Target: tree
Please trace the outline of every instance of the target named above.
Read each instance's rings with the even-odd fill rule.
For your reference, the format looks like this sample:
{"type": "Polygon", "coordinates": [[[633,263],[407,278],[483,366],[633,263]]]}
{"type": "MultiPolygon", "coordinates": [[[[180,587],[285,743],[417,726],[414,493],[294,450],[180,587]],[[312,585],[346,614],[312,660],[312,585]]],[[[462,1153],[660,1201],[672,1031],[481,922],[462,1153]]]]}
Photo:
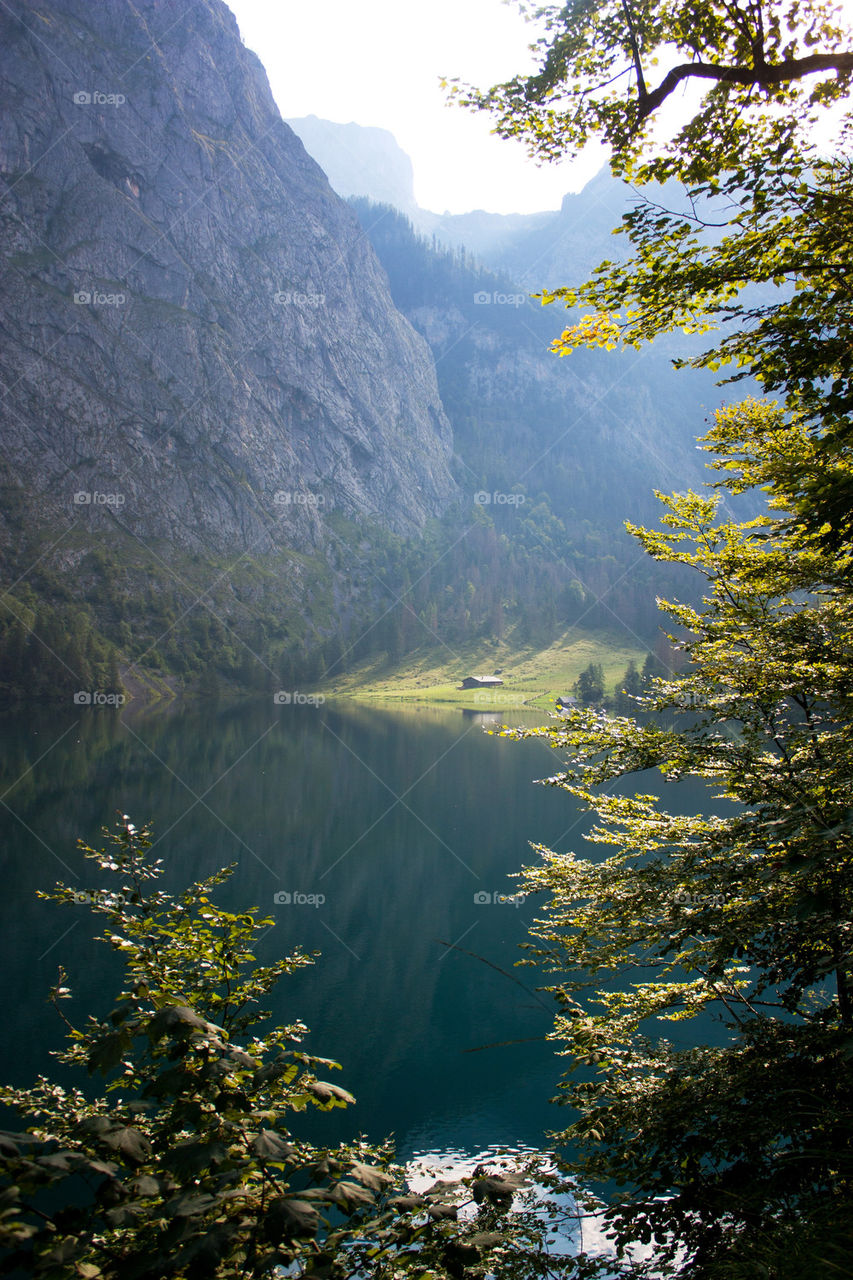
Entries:
{"type": "Polygon", "coordinates": [[[667,673],[663,663],[657,654],[650,651],[645,658],[641,674],[641,681],[642,687],[647,687],[650,680],[664,675],[667,673]]]}
{"type": "Polygon", "coordinates": [[[573,687],[577,696],[581,702],[587,705],[603,702],[604,696],[604,680],[602,664],[591,662],[585,669],[581,671],[573,687]]]}
{"type": "Polygon", "coordinates": [[[806,135],[817,111],[847,96],[853,71],[850,34],[832,0],[813,0],[806,11],[798,0],[730,2],[723,0],[699,0],[677,5],[655,0],[582,0],[568,5],[519,5],[544,27],[532,49],[540,58],[539,70],[481,91],[452,82],[452,93],[464,104],[493,112],[499,136],[524,140],[533,157],[551,159],[576,156],[590,141],[601,141],[612,150],[617,171],[643,182],[676,177],[698,181],[761,144],[791,142],[806,135]],[[687,121],[662,143],[655,118],[677,89],[693,80],[710,87],[698,106],[687,96],[687,121]]]}
{"type": "Polygon", "coordinates": [[[577,710],[554,727],[504,732],[514,737],[542,737],[570,756],[565,771],[545,781],[579,798],[596,817],[588,858],[539,848],[541,863],[524,871],[522,890],[548,896],[534,930],[533,956],[550,969],[560,1010],[554,1029],[572,1063],[562,1090],[576,1117],[563,1136],[580,1176],[622,1188],[605,1214],[621,1241],[655,1241],[655,1265],[693,1278],[837,1276],[853,1256],[853,739],[853,611],[849,559],[840,561],[786,522],[792,459],[813,463],[817,447],[805,423],[789,420],[778,407],[753,401],[719,412],[706,441],[729,493],[772,486],[775,506],[749,522],[737,523],[719,516],[719,494],[666,497],[662,530],[631,530],[654,558],[690,566],[705,578],[702,606],[663,605],[688,638],[678,642],[691,663],[680,676],[657,679],[643,701],[643,722],[577,710]],[[695,816],[666,812],[654,794],[627,795],[612,783],[653,768],[670,780],[690,776],[707,781],[713,811],[695,816]]]}
{"type": "Polygon", "coordinates": [[[615,708],[619,713],[632,711],[636,705],[634,701],[642,691],[642,678],[634,660],[630,659],[621,683],[616,693],[615,708]]]}
{"type": "MultiPolygon", "coordinates": [[[[2,1152],[5,1192],[4,1244],[15,1246],[1,1269],[25,1268],[33,1276],[139,1277],[273,1274],[277,1266],[323,1255],[315,1240],[323,1213],[336,1206],[358,1220],[391,1178],[384,1169],[388,1156],[359,1143],[330,1152],[292,1138],[284,1127],[290,1112],[344,1106],[354,1099],[340,1086],[318,1079],[316,1072],[336,1065],[304,1053],[298,1047],[306,1028],[300,1023],[257,1034],[266,1014],[258,1005],[279,978],[312,961],[299,953],[247,973],[254,937],[273,922],[215,908],[208,894],[231,873],[223,870],[174,899],[150,886],[163,867],[145,860],[150,837],[124,817],[106,852],[85,848],[86,855],[119,877],[119,887],[80,894],[61,885],[52,898],[88,903],[105,921],[104,940],[123,957],[127,977],[110,1014],[77,1027],[67,1023],[70,1043],[60,1060],[106,1078],[107,1094],[91,1100],[78,1089],[67,1090],[41,1077],[33,1089],[2,1089],[2,1099],[36,1121],[28,1135],[5,1135],[2,1152]],[[55,1197],[69,1197],[61,1212],[55,1211],[55,1197]]],[[[70,996],[63,972],[51,996],[56,1004],[70,996]]],[[[331,1250],[353,1229],[349,1224],[328,1238],[331,1250]]]]}
{"type": "Polygon", "coordinates": [[[792,510],[831,546],[853,534],[853,486],[842,462],[853,428],[853,377],[848,354],[853,336],[853,298],[849,269],[853,232],[853,169],[848,159],[853,127],[849,106],[853,38],[831,3],[800,4],[798,0],[666,4],[658,0],[587,0],[579,4],[535,10],[545,23],[539,71],[484,91],[454,89],[464,104],[496,113],[498,134],[523,138],[538,158],[572,156],[595,138],[610,147],[612,169],[639,186],[641,197],[622,222],[635,254],[626,262],[603,262],[587,281],[542,290],[541,300],[590,309],[555,340],[553,349],[563,356],[578,346],[637,346],[675,328],[697,334],[722,324],[724,333],[712,347],[679,361],[698,367],[733,366],[733,379],[755,376],[768,392],[777,392],[823,442],[811,475],[798,470],[792,510]],[[692,81],[710,87],[698,104],[690,98],[685,118],[662,139],[661,109],[679,87],[692,81]],[[821,155],[810,135],[828,106],[845,107],[831,155],[821,155]],[[649,183],[683,183],[684,195],[649,183]]]}
{"type": "MultiPolygon", "coordinates": [[[[294,1114],[349,1106],[355,1099],[342,1087],[324,1079],[338,1064],[302,1051],[305,1024],[271,1027],[262,1003],[277,982],[313,960],[299,951],[268,966],[257,965],[253,946],[273,922],[248,910],[234,914],[215,905],[211,895],[232,873],[226,868],[174,897],[155,887],[163,864],[149,859],[150,833],[123,816],[103,852],[84,846],[85,855],[117,881],[109,889],[76,890],[60,885],[50,897],[79,909],[86,906],[105,922],[102,938],[125,963],[124,981],[109,1013],[74,1026],[63,1012],[71,994],[63,970],[50,996],[65,1022],[70,1047],[56,1055],[67,1065],[104,1080],[101,1092],[69,1088],[42,1077],[30,1088],[0,1087],[0,1100],[30,1121],[25,1133],[0,1132],[0,1273],[54,1280],[145,1280],[293,1276],[325,1280],[474,1279],[488,1273],[505,1280],[562,1275],[591,1280],[606,1271],[606,1260],[577,1261],[544,1248],[549,1225],[532,1179],[565,1193],[566,1186],[531,1158],[528,1169],[496,1163],[414,1195],[406,1192],[402,1169],[390,1163],[390,1145],[372,1146],[360,1138],[331,1148],[316,1145],[305,1122],[291,1129],[294,1114]]],[[[573,1218],[575,1210],[554,1208],[556,1216],[573,1218]]]]}

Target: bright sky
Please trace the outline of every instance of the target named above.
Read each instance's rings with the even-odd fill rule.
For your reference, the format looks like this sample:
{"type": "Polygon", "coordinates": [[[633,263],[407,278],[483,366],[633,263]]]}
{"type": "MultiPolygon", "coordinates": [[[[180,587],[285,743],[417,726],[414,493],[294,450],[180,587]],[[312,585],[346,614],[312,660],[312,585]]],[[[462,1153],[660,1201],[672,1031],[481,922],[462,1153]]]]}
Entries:
{"type": "Polygon", "coordinates": [[[519,145],[490,136],[490,118],[446,105],[446,95],[439,87],[440,76],[455,77],[483,88],[534,66],[527,48],[535,34],[514,6],[496,0],[346,0],[227,0],[237,19],[245,43],[257,53],[266,69],[275,99],[284,117],[316,116],[342,123],[352,122],[389,129],[414,163],[416,201],[426,209],[458,213],[480,208],[497,212],[530,212],[558,208],[565,192],[580,189],[604,162],[602,150],[581,163],[537,166],[519,145]]]}

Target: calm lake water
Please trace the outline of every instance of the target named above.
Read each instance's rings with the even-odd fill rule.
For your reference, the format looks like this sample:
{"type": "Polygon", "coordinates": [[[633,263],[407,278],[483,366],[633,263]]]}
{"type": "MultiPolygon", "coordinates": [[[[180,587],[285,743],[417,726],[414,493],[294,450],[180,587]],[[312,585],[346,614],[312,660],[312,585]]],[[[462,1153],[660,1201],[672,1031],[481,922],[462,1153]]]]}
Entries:
{"type": "Polygon", "coordinates": [[[72,713],[32,712],[4,720],[0,806],[6,891],[1,908],[6,1027],[2,1050],[4,1079],[24,1084],[38,1072],[56,1073],[48,1051],[61,1042],[61,1023],[44,999],[62,962],[79,1003],[80,1014],[106,1012],[116,964],[105,947],[92,941],[94,919],[86,909],[41,902],[35,894],[60,879],[83,890],[97,887],[97,871],[76,850],[77,836],[95,844],[118,810],[155,825],[156,852],[168,865],[165,887],[174,891],[230,862],[238,868],[217,899],[233,910],[256,906],[276,919],[258,955],[265,962],[298,946],[323,952],[316,965],[281,982],[273,1011],[282,1022],[301,1018],[311,1029],[304,1047],[343,1064],[331,1077],[356,1095],[358,1106],[319,1117],[318,1142],[364,1133],[376,1140],[394,1132],[400,1155],[483,1150],[487,1145],[538,1146],[546,1129],[560,1126],[565,1114],[549,1104],[563,1065],[543,1038],[554,1016],[548,997],[537,994],[534,970],[513,968],[538,900],[514,905],[492,901],[516,889],[509,875],[534,858],[527,841],[541,842],[556,850],[579,849],[586,820],[567,794],[532,784],[559,767],[559,756],[541,742],[510,743],[484,734],[483,716],[421,708],[384,710],[341,703],[312,707],[252,701],[241,705],[203,704],[145,716],[78,707],[72,713]]]}

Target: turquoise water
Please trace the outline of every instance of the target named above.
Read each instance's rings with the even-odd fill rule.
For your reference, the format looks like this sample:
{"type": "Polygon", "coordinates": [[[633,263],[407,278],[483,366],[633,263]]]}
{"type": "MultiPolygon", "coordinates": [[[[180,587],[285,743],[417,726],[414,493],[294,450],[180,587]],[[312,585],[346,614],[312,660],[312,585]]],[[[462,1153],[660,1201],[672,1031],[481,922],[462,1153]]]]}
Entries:
{"type": "Polygon", "coordinates": [[[324,1141],[364,1133],[376,1140],[394,1132],[402,1158],[421,1152],[477,1151],[491,1144],[537,1146],[548,1127],[560,1127],[564,1115],[550,1104],[562,1065],[544,1039],[553,1019],[548,997],[537,992],[535,971],[513,968],[537,902],[494,901],[515,894],[510,874],[534,858],[528,840],[562,850],[579,847],[585,818],[566,794],[532,783],[555,770],[559,758],[540,741],[513,743],[485,734],[482,716],[420,708],[381,710],[341,704],[276,706],[270,701],[188,706],[165,713],[133,716],[87,706],[62,715],[45,711],[5,719],[0,809],[6,890],[1,907],[6,1020],[2,1070],[6,1079],[26,1084],[37,1071],[56,1072],[48,1052],[61,1042],[61,1023],[44,998],[62,962],[82,1013],[105,1013],[117,968],[109,950],[92,941],[93,920],[86,908],[45,903],[34,896],[60,878],[82,890],[96,887],[92,866],[75,850],[78,835],[93,844],[119,810],[153,826],[171,890],[235,861],[236,873],[220,894],[223,903],[237,910],[257,906],[276,920],[260,946],[260,959],[269,960],[297,946],[323,952],[316,965],[281,982],[273,1014],[282,1021],[304,1020],[311,1030],[305,1048],[343,1064],[333,1078],[357,1096],[357,1107],[321,1117],[324,1141]]]}

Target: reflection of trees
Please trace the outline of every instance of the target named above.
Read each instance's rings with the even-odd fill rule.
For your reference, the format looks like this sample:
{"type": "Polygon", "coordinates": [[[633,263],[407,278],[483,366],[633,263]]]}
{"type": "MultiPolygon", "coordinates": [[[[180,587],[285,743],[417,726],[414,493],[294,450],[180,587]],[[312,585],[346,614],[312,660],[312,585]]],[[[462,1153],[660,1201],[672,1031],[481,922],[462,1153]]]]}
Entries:
{"type": "MultiPolygon", "coordinates": [[[[471,1108],[504,1086],[520,1063],[515,1050],[464,1056],[465,1047],[544,1032],[545,1014],[525,992],[476,960],[442,948],[436,939],[457,942],[511,969],[529,911],[474,906],[475,889],[513,891],[505,876],[526,860],[529,833],[556,839],[566,824],[564,803],[555,797],[556,826],[543,826],[543,794],[529,783],[551,763],[545,747],[526,751],[489,737],[459,713],[338,706],[277,708],[267,701],[229,706],[189,705],[164,714],[127,719],[98,712],[58,720],[48,714],[7,725],[4,784],[31,770],[6,799],[25,824],[4,813],[7,858],[15,883],[14,901],[7,901],[8,982],[31,999],[16,1002],[7,1043],[42,1044],[57,1031],[42,1000],[61,958],[84,1007],[98,1010],[111,955],[90,941],[91,925],[84,907],[72,931],[46,956],[44,952],[69,924],[34,894],[60,878],[77,883],[49,853],[52,847],[73,869],[82,869],[75,839],[95,840],[118,808],[140,820],[151,818],[172,889],[233,860],[240,865],[220,900],[234,909],[257,905],[277,920],[262,944],[262,961],[299,945],[324,952],[317,966],[282,983],[273,1014],[282,1019],[303,1018],[312,1029],[311,1048],[346,1062],[340,1080],[361,1098],[364,1111],[335,1121],[344,1127],[368,1123],[395,1098],[402,1124],[471,1108]],[[326,894],[324,907],[275,906],[272,895],[277,889],[326,894]],[[37,759],[69,725],[74,726],[43,760],[37,759]]],[[[48,1060],[35,1046],[15,1066],[26,1080],[48,1060]]]]}

